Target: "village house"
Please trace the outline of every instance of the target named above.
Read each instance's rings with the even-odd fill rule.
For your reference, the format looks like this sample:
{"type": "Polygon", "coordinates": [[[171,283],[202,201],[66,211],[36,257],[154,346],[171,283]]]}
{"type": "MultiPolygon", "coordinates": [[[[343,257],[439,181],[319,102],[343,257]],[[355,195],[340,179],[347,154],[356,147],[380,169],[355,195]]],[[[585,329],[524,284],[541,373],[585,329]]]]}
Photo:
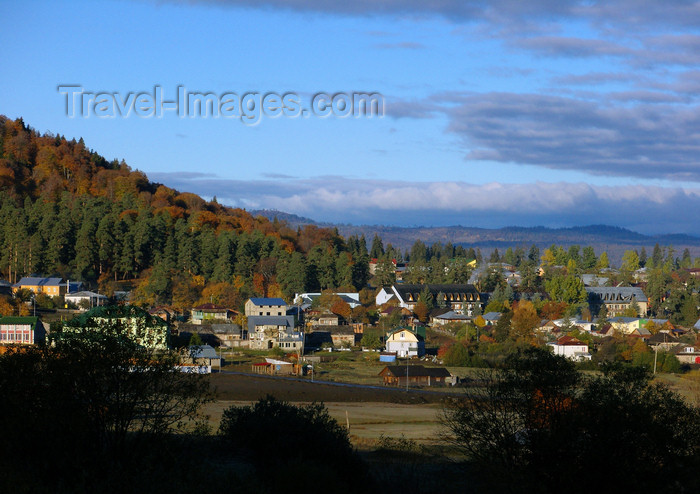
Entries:
{"type": "Polygon", "coordinates": [[[421,365],[412,365],[408,366],[396,365],[391,365],[385,367],[379,374],[383,379],[384,385],[403,386],[409,385],[420,386],[426,386],[445,385],[452,376],[447,369],[440,367],[427,368],[421,365]]]}
{"type": "Polygon", "coordinates": [[[247,329],[242,327],[237,324],[211,324],[211,330],[216,339],[217,343],[221,346],[227,348],[235,348],[248,346],[247,335],[247,329]]]}
{"type": "Polygon", "coordinates": [[[555,341],[547,344],[552,348],[555,355],[562,356],[569,359],[577,361],[591,360],[591,355],[589,352],[589,348],[587,344],[571,336],[566,335],[561,337],[555,341]]]}
{"type": "Polygon", "coordinates": [[[63,282],[62,278],[54,277],[22,277],[19,282],[15,283],[12,287],[12,292],[15,293],[21,289],[29,290],[36,294],[43,294],[49,296],[60,296],[66,293],[68,285],[63,282]]]}
{"type": "Polygon", "coordinates": [[[315,317],[311,321],[311,326],[339,326],[340,319],[338,315],[331,313],[322,313],[315,317]]]}
{"type": "Polygon", "coordinates": [[[679,345],[671,352],[675,354],[681,364],[700,364],[700,350],[692,346],[684,345],[679,345]]]}
{"type": "Polygon", "coordinates": [[[638,316],[642,317],[646,315],[648,310],[648,300],[641,288],[635,287],[585,287],[588,294],[588,299],[591,310],[596,315],[602,306],[606,306],[608,317],[614,317],[619,316],[636,303],[638,307],[638,316]]]}
{"type": "Polygon", "coordinates": [[[294,316],[248,316],[248,333],[251,349],[270,349],[278,347],[287,352],[303,352],[304,336],[302,332],[295,332],[294,316]]]}
{"type": "Polygon", "coordinates": [[[266,362],[257,363],[253,363],[251,368],[252,372],[257,374],[278,375],[296,375],[300,373],[300,366],[287,361],[270,358],[266,358],[266,362]]]}
{"type": "Polygon", "coordinates": [[[208,324],[216,322],[219,323],[233,319],[238,313],[231,309],[211,303],[208,303],[192,308],[192,324],[208,324]]]}
{"type": "Polygon", "coordinates": [[[15,344],[31,345],[45,342],[46,332],[43,323],[36,317],[22,317],[6,316],[0,318],[0,344],[4,345],[15,344]]]}
{"type": "Polygon", "coordinates": [[[653,335],[648,338],[647,343],[650,347],[655,349],[657,348],[664,351],[669,351],[673,348],[677,346],[679,340],[672,332],[664,331],[660,331],[653,335]]]}
{"type": "Polygon", "coordinates": [[[465,323],[471,321],[471,317],[465,315],[451,310],[441,314],[431,317],[431,324],[441,326],[450,323],[465,323]]]}
{"type": "Polygon", "coordinates": [[[78,292],[65,294],[64,299],[66,303],[71,303],[77,306],[86,305],[90,308],[96,306],[108,304],[108,298],[104,295],[90,291],[80,291],[78,292]]]}
{"type": "Polygon", "coordinates": [[[286,316],[288,305],[282,298],[250,298],[245,304],[245,316],[286,316]]]}
{"type": "Polygon", "coordinates": [[[414,331],[407,328],[398,328],[388,333],[385,342],[385,347],[387,352],[395,352],[398,357],[422,357],[425,353],[425,328],[421,327],[414,331]]]}
{"type": "Polygon", "coordinates": [[[500,312],[489,312],[481,316],[487,326],[492,326],[496,324],[500,319],[502,315],[500,312]]]}
{"type": "Polygon", "coordinates": [[[399,306],[413,311],[420,298],[420,295],[426,287],[432,298],[436,305],[444,304],[449,309],[460,312],[468,316],[472,316],[475,310],[483,310],[484,298],[472,284],[407,284],[400,283],[387,287],[383,287],[376,296],[376,305],[382,305],[394,298],[399,306]]]}
{"type": "Polygon", "coordinates": [[[181,355],[180,362],[185,365],[206,366],[213,370],[220,370],[224,359],[219,355],[213,347],[205,344],[206,345],[191,346],[181,355]]]}
{"type": "Polygon", "coordinates": [[[64,333],[102,332],[106,330],[123,331],[138,344],[144,347],[155,350],[166,350],[169,345],[169,339],[170,333],[168,324],[160,318],[152,316],[141,308],[133,306],[98,306],[64,323],[63,328],[64,333]]]}

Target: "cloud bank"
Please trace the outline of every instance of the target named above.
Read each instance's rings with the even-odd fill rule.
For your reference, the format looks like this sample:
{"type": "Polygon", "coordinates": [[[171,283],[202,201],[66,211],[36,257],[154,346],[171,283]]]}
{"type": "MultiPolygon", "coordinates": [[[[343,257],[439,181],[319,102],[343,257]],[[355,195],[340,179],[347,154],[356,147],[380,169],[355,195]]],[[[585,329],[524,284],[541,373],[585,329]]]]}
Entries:
{"type": "Polygon", "coordinates": [[[206,175],[176,173],[150,173],[151,178],[182,191],[194,192],[207,197],[215,197],[223,204],[251,209],[275,209],[309,217],[315,220],[359,224],[388,224],[402,226],[439,226],[458,225],[484,227],[521,226],[536,226],[561,227],[574,225],[605,224],[620,226],[647,234],[666,233],[683,233],[694,234],[700,230],[700,217],[681,215],[678,211],[700,211],[700,188],[673,188],[636,185],[611,187],[574,183],[491,184],[478,185],[461,182],[406,182],[383,180],[364,180],[333,176],[305,179],[241,181],[223,179],[206,175]]]}

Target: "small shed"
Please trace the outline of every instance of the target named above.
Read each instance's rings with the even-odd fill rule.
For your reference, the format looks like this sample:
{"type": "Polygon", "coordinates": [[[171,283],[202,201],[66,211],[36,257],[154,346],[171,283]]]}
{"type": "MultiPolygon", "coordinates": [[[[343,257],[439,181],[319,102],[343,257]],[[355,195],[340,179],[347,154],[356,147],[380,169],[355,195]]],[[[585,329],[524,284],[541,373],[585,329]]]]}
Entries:
{"type": "Polygon", "coordinates": [[[280,375],[293,375],[298,374],[299,366],[289,362],[281,360],[266,358],[266,362],[252,364],[252,372],[257,374],[280,375]]]}
{"type": "Polygon", "coordinates": [[[185,359],[195,365],[204,365],[212,367],[214,369],[221,369],[223,359],[211,345],[202,345],[200,346],[190,346],[188,350],[188,357],[185,359]]]}
{"type": "Polygon", "coordinates": [[[447,369],[442,367],[425,367],[421,365],[411,365],[407,366],[395,365],[391,365],[385,367],[379,374],[383,379],[385,385],[405,386],[408,378],[408,385],[422,386],[446,385],[446,378],[451,378],[451,375],[447,369]]]}

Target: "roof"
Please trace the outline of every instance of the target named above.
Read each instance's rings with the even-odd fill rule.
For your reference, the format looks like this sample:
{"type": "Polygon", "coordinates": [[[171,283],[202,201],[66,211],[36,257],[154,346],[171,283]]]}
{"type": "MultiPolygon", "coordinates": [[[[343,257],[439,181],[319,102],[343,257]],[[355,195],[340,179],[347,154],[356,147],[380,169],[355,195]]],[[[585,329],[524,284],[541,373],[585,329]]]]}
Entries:
{"type": "Polygon", "coordinates": [[[579,276],[585,286],[597,286],[602,287],[608,282],[609,278],[605,277],[599,277],[594,274],[583,274],[579,276]]]}
{"type": "Polygon", "coordinates": [[[241,327],[237,324],[212,324],[211,329],[214,334],[241,334],[241,327]]]}
{"type": "Polygon", "coordinates": [[[258,306],[285,306],[288,304],[281,298],[251,298],[250,301],[254,304],[258,306]]]}
{"type": "Polygon", "coordinates": [[[106,299],[108,298],[104,295],[90,291],[80,291],[73,293],[67,294],[66,293],[65,298],[87,298],[85,297],[93,298],[106,299]]]}
{"type": "Polygon", "coordinates": [[[202,311],[219,312],[223,312],[231,310],[229,308],[211,303],[206,303],[193,308],[193,310],[202,311]]]}
{"type": "Polygon", "coordinates": [[[631,302],[632,298],[639,302],[646,302],[648,301],[647,297],[639,287],[584,287],[590,297],[597,298],[604,302],[631,302]]]}
{"type": "Polygon", "coordinates": [[[127,305],[101,305],[93,308],[77,317],[64,322],[64,326],[69,327],[83,327],[90,326],[90,320],[94,318],[113,319],[143,319],[149,327],[160,326],[167,326],[167,323],[159,317],[152,316],[146,311],[137,306],[127,305]]]}
{"type": "Polygon", "coordinates": [[[22,277],[19,282],[17,282],[13,287],[32,286],[58,286],[62,284],[62,278],[54,277],[22,277]]]}
{"type": "Polygon", "coordinates": [[[502,315],[500,312],[489,312],[487,313],[482,315],[483,319],[489,321],[498,321],[502,315]]]}
{"type": "Polygon", "coordinates": [[[255,331],[255,327],[267,325],[276,326],[283,326],[286,328],[294,328],[294,316],[248,316],[248,331],[251,333],[255,331]]]}
{"type": "Polygon", "coordinates": [[[468,320],[472,319],[470,317],[463,314],[452,311],[450,311],[434,317],[436,318],[434,319],[449,320],[468,320]]]}
{"type": "Polygon", "coordinates": [[[426,287],[433,297],[434,301],[437,301],[437,297],[441,292],[447,297],[448,301],[480,301],[481,295],[473,284],[394,284],[393,289],[401,298],[405,302],[414,302],[418,301],[420,294],[426,287]]]}
{"type": "Polygon", "coordinates": [[[421,365],[411,365],[407,366],[397,365],[387,366],[379,373],[383,374],[386,372],[396,377],[404,377],[408,374],[409,377],[450,377],[451,375],[447,369],[443,367],[430,367],[428,368],[421,365]]]}
{"type": "Polygon", "coordinates": [[[0,325],[11,325],[9,324],[16,325],[24,324],[35,325],[39,318],[31,316],[24,316],[20,317],[16,316],[7,316],[3,317],[0,317],[0,325]]]}
{"type": "Polygon", "coordinates": [[[578,339],[568,335],[567,335],[560,337],[556,342],[557,345],[562,346],[577,346],[586,345],[587,347],[587,344],[579,340],[578,339]]]}
{"type": "Polygon", "coordinates": [[[671,333],[661,331],[649,337],[648,342],[651,344],[670,343],[674,343],[678,342],[678,338],[671,333]]]}
{"type": "Polygon", "coordinates": [[[206,344],[205,345],[193,346],[189,346],[189,351],[192,358],[202,358],[217,359],[221,357],[216,353],[216,350],[211,346],[206,344]]]}

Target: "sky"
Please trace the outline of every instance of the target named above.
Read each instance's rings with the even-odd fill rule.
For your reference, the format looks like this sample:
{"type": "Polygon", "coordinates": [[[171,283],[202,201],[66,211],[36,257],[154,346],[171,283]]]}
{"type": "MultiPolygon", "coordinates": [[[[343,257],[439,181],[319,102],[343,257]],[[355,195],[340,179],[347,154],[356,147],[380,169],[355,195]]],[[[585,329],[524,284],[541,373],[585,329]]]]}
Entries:
{"type": "Polygon", "coordinates": [[[607,224],[647,233],[697,233],[700,225],[700,2],[513,0],[494,2],[459,0],[420,1],[236,0],[56,2],[2,2],[0,21],[0,114],[22,119],[37,131],[84,139],[87,146],[109,159],[121,159],[159,183],[245,209],[275,209],[327,222],[408,226],[567,226],[607,224]],[[210,93],[218,114],[203,114],[183,104],[155,111],[159,101],[175,101],[178,93],[210,93]],[[376,94],[383,114],[363,115],[341,105],[355,94],[376,94]],[[313,113],[315,94],[337,95],[337,106],[313,113]],[[293,104],[282,107],[275,95],[290,95],[293,104]]]}

